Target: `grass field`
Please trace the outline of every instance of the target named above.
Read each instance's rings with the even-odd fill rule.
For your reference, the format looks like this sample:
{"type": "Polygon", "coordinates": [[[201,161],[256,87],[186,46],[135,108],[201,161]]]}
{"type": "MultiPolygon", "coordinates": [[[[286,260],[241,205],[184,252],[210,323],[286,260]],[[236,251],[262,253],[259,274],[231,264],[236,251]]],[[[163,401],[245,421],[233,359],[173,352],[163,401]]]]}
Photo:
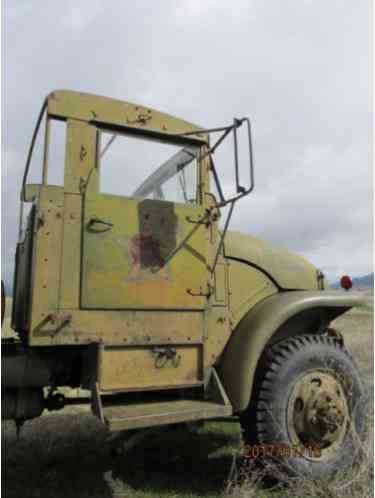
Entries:
{"type": "MultiPolygon", "coordinates": [[[[21,440],[17,440],[14,424],[3,422],[2,439],[2,490],[7,498],[121,498],[130,497],[141,498],[174,497],[178,498],[197,497],[214,497],[229,495],[234,498],[257,496],[261,498],[298,497],[359,498],[372,496],[372,465],[368,466],[362,474],[351,482],[352,476],[348,477],[348,484],[335,491],[335,484],[311,486],[301,482],[281,491],[268,491],[254,485],[250,476],[249,481],[225,491],[229,474],[232,470],[233,456],[238,451],[240,443],[240,433],[238,424],[234,422],[215,422],[207,423],[195,433],[184,427],[174,428],[151,436],[124,456],[114,458],[110,456],[105,429],[83,408],[71,408],[65,413],[49,414],[26,424],[22,432],[21,440]]],[[[373,389],[373,308],[354,310],[336,320],[335,326],[342,331],[348,348],[354,354],[370,393],[373,389]]],[[[6,326],[3,333],[10,334],[6,326]]],[[[372,459],[372,453],[369,457],[369,464],[372,459]]]]}

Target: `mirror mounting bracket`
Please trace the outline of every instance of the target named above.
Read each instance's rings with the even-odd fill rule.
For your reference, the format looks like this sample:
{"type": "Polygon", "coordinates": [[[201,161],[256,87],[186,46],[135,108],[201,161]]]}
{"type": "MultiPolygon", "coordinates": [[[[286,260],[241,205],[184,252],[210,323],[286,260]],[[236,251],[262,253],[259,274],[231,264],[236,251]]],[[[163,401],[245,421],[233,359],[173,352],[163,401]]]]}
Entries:
{"type": "Polygon", "coordinates": [[[229,211],[225,223],[224,228],[220,235],[220,239],[212,267],[210,270],[213,275],[218,261],[219,255],[222,249],[225,237],[232,215],[235,203],[242,198],[250,194],[253,190],[255,185],[254,180],[253,154],[252,149],[251,124],[249,117],[243,118],[233,118],[233,124],[226,126],[208,129],[197,130],[190,132],[178,134],[180,136],[184,136],[202,134],[210,135],[212,133],[223,132],[215,144],[206,151],[201,158],[201,160],[208,156],[210,160],[210,171],[212,172],[220,200],[214,207],[215,209],[226,206],[230,204],[229,211]],[[235,180],[236,184],[236,195],[228,199],[225,199],[223,191],[221,187],[218,175],[213,161],[212,156],[216,150],[225,139],[233,131],[235,180]],[[237,129],[245,123],[246,124],[249,155],[250,183],[248,189],[240,184],[239,171],[238,144],[237,129]]]}

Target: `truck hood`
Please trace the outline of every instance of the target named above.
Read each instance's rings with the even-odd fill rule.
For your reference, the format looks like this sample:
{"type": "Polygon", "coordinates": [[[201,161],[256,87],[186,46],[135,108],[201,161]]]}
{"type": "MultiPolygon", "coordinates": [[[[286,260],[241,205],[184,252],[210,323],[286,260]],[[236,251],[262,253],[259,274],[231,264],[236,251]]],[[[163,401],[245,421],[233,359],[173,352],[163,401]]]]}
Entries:
{"type": "Polygon", "coordinates": [[[224,248],[225,257],[242,261],[255,267],[267,274],[280,288],[291,290],[301,290],[318,289],[317,269],[313,265],[303,258],[285,249],[274,247],[266,242],[252,236],[233,231],[228,231],[225,237],[224,248]]]}

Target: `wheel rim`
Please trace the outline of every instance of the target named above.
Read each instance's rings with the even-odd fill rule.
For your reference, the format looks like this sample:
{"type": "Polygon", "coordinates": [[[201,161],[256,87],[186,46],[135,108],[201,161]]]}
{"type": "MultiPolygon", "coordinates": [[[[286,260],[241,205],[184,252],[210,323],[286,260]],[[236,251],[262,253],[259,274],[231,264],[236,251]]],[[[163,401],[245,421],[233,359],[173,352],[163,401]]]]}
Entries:
{"type": "Polygon", "coordinates": [[[297,381],[294,386],[288,402],[287,413],[287,421],[288,431],[294,445],[305,450],[303,456],[312,460],[325,460],[331,458],[341,445],[347,432],[349,420],[349,410],[344,388],[333,372],[315,370],[304,374],[297,381]]]}

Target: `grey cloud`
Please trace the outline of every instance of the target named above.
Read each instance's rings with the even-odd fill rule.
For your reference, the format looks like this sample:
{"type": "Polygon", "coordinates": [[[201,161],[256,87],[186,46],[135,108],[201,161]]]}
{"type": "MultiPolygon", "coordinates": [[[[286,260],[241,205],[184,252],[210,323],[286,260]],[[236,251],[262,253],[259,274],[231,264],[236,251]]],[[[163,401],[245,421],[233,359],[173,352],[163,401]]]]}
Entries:
{"type": "MultiPolygon", "coordinates": [[[[234,116],[250,115],[253,121],[257,187],[254,194],[237,206],[232,226],[263,237],[301,253],[326,270],[333,279],[339,272],[365,273],[372,270],[372,142],[371,1],[350,2],[237,0],[235,8],[224,1],[202,1],[196,0],[152,2],[144,0],[137,2],[118,2],[110,4],[97,1],[44,2],[43,9],[32,7],[26,2],[4,4],[3,60],[2,213],[3,252],[2,269],[8,282],[11,278],[13,254],[17,229],[18,191],[27,149],[39,108],[45,95],[55,88],[69,88],[111,96],[152,106],[206,126],[229,123],[234,116]]],[[[222,154],[223,168],[230,156],[222,154]]],[[[226,173],[223,179],[227,183],[231,176],[226,173]]]]}

